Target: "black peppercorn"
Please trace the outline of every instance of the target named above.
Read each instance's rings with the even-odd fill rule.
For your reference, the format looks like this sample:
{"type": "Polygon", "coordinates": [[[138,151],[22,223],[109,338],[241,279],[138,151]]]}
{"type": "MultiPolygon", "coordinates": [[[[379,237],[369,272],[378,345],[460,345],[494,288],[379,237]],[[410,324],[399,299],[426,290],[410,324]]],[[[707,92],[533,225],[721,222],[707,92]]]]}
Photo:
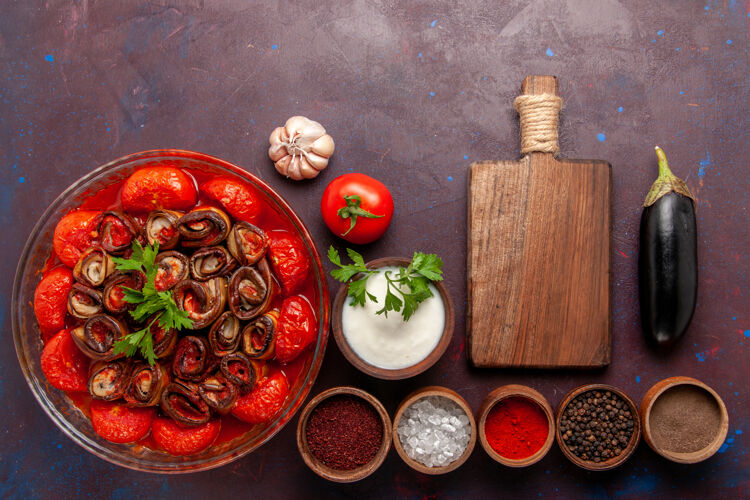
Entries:
{"type": "Polygon", "coordinates": [[[597,463],[620,455],[632,437],[634,424],[631,413],[627,408],[627,404],[618,396],[610,391],[588,391],[577,396],[569,402],[562,414],[560,422],[560,432],[564,440],[564,444],[570,451],[581,459],[597,463]]]}

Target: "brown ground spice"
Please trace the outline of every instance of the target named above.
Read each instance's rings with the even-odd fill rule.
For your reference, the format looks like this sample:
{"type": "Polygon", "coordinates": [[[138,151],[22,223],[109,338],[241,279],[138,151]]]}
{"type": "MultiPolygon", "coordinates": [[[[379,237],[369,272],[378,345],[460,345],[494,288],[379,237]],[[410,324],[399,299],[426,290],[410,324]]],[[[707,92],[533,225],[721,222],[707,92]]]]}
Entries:
{"type": "Polygon", "coordinates": [[[374,458],[381,446],[384,431],[382,421],[374,407],[362,398],[349,395],[340,395],[328,398],[319,403],[310,414],[305,431],[308,447],[312,454],[327,466],[339,470],[352,470],[367,464],[374,458]]]}
{"type": "Polygon", "coordinates": [[[708,392],[702,388],[690,385],[678,385],[667,390],[658,397],[652,407],[650,415],[650,428],[653,441],[657,447],[671,452],[684,453],[696,452],[705,448],[713,441],[719,431],[721,419],[721,414],[719,406],[714,397],[708,392]]]}

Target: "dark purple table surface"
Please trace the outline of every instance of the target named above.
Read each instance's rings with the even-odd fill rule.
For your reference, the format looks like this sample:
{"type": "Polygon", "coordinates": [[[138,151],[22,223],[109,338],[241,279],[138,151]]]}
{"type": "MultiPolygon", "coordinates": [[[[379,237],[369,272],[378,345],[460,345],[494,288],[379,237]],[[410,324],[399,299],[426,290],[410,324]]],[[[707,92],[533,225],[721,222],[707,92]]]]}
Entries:
{"type": "Polygon", "coordinates": [[[722,498],[750,496],[748,441],[750,310],[748,127],[748,2],[739,1],[675,1],[557,0],[459,2],[336,1],[302,2],[158,0],[140,6],[131,1],[4,1],[0,7],[0,220],[4,235],[0,253],[0,320],[5,341],[0,345],[0,497],[223,497],[231,495],[274,497],[468,497],[472,496],[640,498],[644,496],[722,498]],[[397,210],[390,230],[380,241],[362,248],[366,258],[429,251],[441,254],[458,317],[453,341],[438,365],[412,380],[383,382],[361,374],[346,362],[332,340],[312,395],[334,385],[352,384],[373,392],[391,412],[409,391],[427,384],[441,384],[459,391],[476,410],[489,390],[506,383],[524,383],[541,391],[554,406],[570,388],[593,381],[620,386],[638,402],[651,385],[669,375],[695,376],[712,386],[723,397],[730,414],[729,435],[719,453],[699,466],[674,465],[655,454],[642,442],[634,456],[620,468],[606,473],[586,473],[568,462],[556,445],[543,461],[522,471],[495,464],[478,445],[466,465],[445,477],[429,477],[410,470],[392,450],[381,470],[357,484],[329,484],[308,470],[298,455],[294,435],[297,419],[257,452],[217,470],[185,476],[160,476],[123,469],[90,455],[63,435],[41,411],[21,375],[11,338],[10,311],[11,281],[24,241],[42,211],[68,184],[97,166],[125,154],[155,148],[181,148],[217,155],[261,176],[289,200],[315,236],[321,250],[336,242],[319,218],[319,199],[328,181],[345,172],[360,171],[386,182],[393,194],[397,210]],[[525,74],[557,74],[565,103],[561,121],[561,151],[568,158],[603,158],[613,165],[613,355],[611,367],[599,372],[471,369],[464,354],[466,181],[470,161],[518,158],[518,124],[512,104],[525,74]],[[665,148],[674,171],[688,182],[698,201],[700,284],[697,310],[687,336],[669,356],[658,356],[645,346],[639,324],[636,271],[640,204],[656,174],[655,143],[665,148]],[[337,141],[330,167],[312,182],[289,182],[277,174],[265,154],[270,131],[296,113],[321,121],[337,141]]]}

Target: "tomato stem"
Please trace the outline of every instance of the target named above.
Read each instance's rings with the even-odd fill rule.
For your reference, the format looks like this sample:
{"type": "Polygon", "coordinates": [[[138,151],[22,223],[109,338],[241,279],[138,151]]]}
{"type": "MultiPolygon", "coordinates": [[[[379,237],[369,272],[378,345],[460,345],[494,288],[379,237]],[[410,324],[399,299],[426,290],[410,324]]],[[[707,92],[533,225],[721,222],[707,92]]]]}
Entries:
{"type": "Polygon", "coordinates": [[[359,216],[367,218],[381,218],[385,215],[376,215],[361,208],[361,198],[357,195],[345,195],[343,197],[347,205],[337,210],[337,215],[343,219],[350,218],[350,228],[340,236],[346,236],[355,226],[359,216]]]}

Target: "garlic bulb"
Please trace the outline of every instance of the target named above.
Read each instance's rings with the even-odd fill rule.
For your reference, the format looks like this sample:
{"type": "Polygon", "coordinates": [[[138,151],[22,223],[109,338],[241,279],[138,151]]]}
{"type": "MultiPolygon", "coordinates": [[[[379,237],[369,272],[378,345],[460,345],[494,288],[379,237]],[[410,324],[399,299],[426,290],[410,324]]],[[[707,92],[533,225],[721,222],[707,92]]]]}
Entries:
{"type": "Polygon", "coordinates": [[[319,172],[325,168],[334,150],[334,140],[326,132],[321,124],[302,116],[295,116],[288,119],[283,127],[279,127],[274,130],[269,138],[270,146],[268,153],[271,160],[275,162],[275,168],[280,173],[295,180],[309,179],[317,176],[319,172]]]}

